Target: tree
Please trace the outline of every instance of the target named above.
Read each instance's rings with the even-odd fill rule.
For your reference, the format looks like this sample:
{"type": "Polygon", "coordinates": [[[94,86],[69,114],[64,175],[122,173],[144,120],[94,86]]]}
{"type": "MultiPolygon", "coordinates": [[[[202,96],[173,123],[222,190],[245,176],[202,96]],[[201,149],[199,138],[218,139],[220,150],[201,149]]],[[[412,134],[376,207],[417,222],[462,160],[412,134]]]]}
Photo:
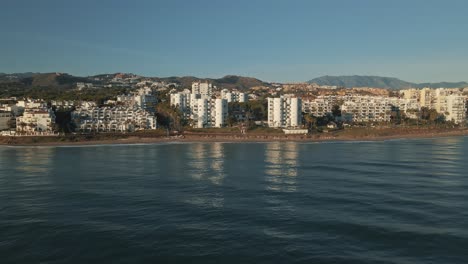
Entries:
{"type": "Polygon", "coordinates": [[[229,115],[228,118],[227,122],[230,127],[231,127],[237,123],[237,120],[235,116],[231,115],[229,115]]]}
{"type": "Polygon", "coordinates": [[[333,105],[332,110],[332,114],[335,118],[336,119],[337,117],[341,117],[342,113],[341,109],[339,105],[333,105]]]}
{"type": "Polygon", "coordinates": [[[435,121],[437,124],[442,124],[446,122],[446,118],[445,115],[441,114],[440,113],[435,121]]]}
{"type": "Polygon", "coordinates": [[[328,113],[324,116],[318,117],[316,121],[317,126],[326,126],[329,122],[334,121],[334,118],[332,114],[328,113]]]}
{"type": "Polygon", "coordinates": [[[15,128],[16,126],[16,120],[13,118],[9,120],[8,119],[7,124],[8,128],[15,128]]]}
{"type": "Polygon", "coordinates": [[[402,116],[399,107],[395,106],[391,106],[390,117],[391,122],[395,124],[400,124],[402,119],[402,116]]]}
{"type": "Polygon", "coordinates": [[[428,119],[431,122],[435,122],[439,115],[439,113],[434,109],[430,109],[428,119]]]}
{"type": "Polygon", "coordinates": [[[421,107],[420,113],[421,119],[425,120],[429,122],[433,123],[438,119],[439,115],[439,113],[434,109],[430,109],[426,107],[421,107]]]}
{"type": "Polygon", "coordinates": [[[303,114],[305,126],[310,129],[311,128],[315,127],[317,123],[317,118],[311,114],[303,114]]]}

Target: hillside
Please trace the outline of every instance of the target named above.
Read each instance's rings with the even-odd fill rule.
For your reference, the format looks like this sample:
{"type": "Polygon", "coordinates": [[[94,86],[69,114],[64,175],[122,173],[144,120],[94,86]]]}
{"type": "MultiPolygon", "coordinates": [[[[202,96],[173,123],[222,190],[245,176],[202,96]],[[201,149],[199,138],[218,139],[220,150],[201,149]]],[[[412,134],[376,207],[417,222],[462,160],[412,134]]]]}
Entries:
{"type": "Polygon", "coordinates": [[[416,87],[419,88],[429,87],[430,88],[438,88],[442,87],[447,88],[463,88],[468,87],[468,82],[439,82],[437,83],[422,83],[416,84],[416,87]]]}
{"type": "Polygon", "coordinates": [[[261,86],[266,86],[271,85],[256,78],[231,75],[228,75],[221,78],[215,79],[194,77],[192,76],[177,77],[155,78],[161,81],[177,83],[186,88],[191,87],[192,82],[197,81],[209,81],[213,83],[213,85],[224,88],[230,89],[247,90],[252,87],[261,86]]]}
{"type": "Polygon", "coordinates": [[[77,82],[82,82],[87,80],[87,78],[81,77],[76,77],[68,74],[56,73],[17,73],[15,74],[10,74],[0,75],[0,82],[3,83],[11,83],[9,84],[17,83],[32,87],[51,87],[70,88],[77,82]]]}
{"type": "Polygon", "coordinates": [[[348,87],[371,87],[393,89],[398,89],[410,87],[414,87],[414,84],[400,80],[396,78],[387,77],[371,76],[356,76],[324,76],[310,80],[309,83],[316,83],[320,85],[326,85],[348,87]]]}
{"type": "Polygon", "coordinates": [[[313,79],[307,82],[310,83],[316,83],[320,85],[326,85],[346,87],[348,88],[353,87],[372,87],[377,88],[398,89],[411,88],[409,87],[420,88],[427,87],[436,88],[440,87],[451,88],[461,88],[468,87],[468,82],[451,82],[429,83],[414,83],[405,81],[395,78],[391,77],[369,76],[361,76],[355,75],[353,76],[324,76],[313,79]]]}
{"type": "Polygon", "coordinates": [[[13,82],[18,81],[22,79],[30,77],[38,73],[27,72],[25,73],[14,73],[10,74],[4,73],[0,73],[0,83],[5,82],[13,82]]]}
{"type": "Polygon", "coordinates": [[[227,75],[222,78],[213,80],[214,84],[220,87],[231,89],[235,88],[241,90],[246,90],[252,87],[261,86],[268,86],[269,84],[258,79],[250,77],[246,77],[230,75],[227,75]]]}

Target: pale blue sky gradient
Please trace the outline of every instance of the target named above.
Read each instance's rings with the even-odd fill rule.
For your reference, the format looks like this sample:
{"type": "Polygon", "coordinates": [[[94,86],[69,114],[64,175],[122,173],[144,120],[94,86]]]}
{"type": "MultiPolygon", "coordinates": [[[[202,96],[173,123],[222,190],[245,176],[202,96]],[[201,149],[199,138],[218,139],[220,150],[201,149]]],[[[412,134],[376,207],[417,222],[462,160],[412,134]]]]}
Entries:
{"type": "Polygon", "coordinates": [[[177,76],[220,77],[227,74],[233,74],[256,77],[268,81],[304,81],[323,75],[376,75],[397,77],[409,81],[421,82],[432,81],[468,81],[468,1],[462,0],[222,0],[171,0],[163,1],[141,0],[0,0],[0,72],[66,72],[77,75],[90,75],[99,73],[130,72],[147,76],[177,76]]]}

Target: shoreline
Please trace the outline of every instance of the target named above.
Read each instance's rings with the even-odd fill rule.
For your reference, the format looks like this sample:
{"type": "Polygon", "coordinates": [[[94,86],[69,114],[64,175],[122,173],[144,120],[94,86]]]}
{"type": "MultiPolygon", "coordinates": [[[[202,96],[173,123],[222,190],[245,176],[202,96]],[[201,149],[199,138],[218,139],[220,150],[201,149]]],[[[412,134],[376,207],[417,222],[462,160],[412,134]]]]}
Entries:
{"type": "Polygon", "coordinates": [[[204,143],[213,142],[240,143],[284,142],[306,142],[310,143],[319,142],[365,142],[382,141],[404,139],[404,140],[437,138],[461,136],[468,136],[468,129],[459,129],[455,130],[445,130],[441,131],[427,130],[413,130],[407,133],[395,133],[392,135],[353,135],[345,133],[339,134],[327,133],[307,135],[263,135],[249,134],[245,135],[233,134],[202,134],[186,134],[183,138],[179,137],[171,137],[155,136],[153,137],[132,135],[124,138],[100,139],[85,139],[73,141],[67,141],[62,138],[47,138],[47,142],[44,138],[36,137],[24,138],[26,137],[9,138],[10,141],[5,142],[5,140],[0,141],[0,146],[20,147],[35,146],[80,146],[103,145],[131,145],[142,144],[165,143],[195,143],[200,142],[204,143]]]}

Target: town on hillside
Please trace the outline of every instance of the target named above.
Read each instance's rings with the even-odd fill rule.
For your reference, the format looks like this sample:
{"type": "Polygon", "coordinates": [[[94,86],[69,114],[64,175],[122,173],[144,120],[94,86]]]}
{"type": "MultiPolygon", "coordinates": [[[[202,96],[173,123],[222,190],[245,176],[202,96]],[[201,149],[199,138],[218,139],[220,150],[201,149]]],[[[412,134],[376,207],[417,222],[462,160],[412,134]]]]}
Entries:
{"type": "Polygon", "coordinates": [[[258,130],[267,133],[272,130],[291,134],[325,133],[331,131],[356,127],[427,126],[464,127],[466,123],[468,88],[413,88],[398,90],[364,87],[349,88],[311,83],[274,83],[252,82],[248,85],[241,85],[197,79],[183,82],[178,79],[165,80],[138,76],[131,74],[100,75],[89,79],[75,79],[57,73],[55,77],[60,80],[68,78],[67,87],[38,85],[19,92],[16,86],[5,86],[0,101],[0,130],[2,136],[18,137],[25,136],[55,136],[68,134],[129,133],[141,131],[161,130],[177,134],[187,131],[212,131],[227,129],[243,134],[258,130]]]}

